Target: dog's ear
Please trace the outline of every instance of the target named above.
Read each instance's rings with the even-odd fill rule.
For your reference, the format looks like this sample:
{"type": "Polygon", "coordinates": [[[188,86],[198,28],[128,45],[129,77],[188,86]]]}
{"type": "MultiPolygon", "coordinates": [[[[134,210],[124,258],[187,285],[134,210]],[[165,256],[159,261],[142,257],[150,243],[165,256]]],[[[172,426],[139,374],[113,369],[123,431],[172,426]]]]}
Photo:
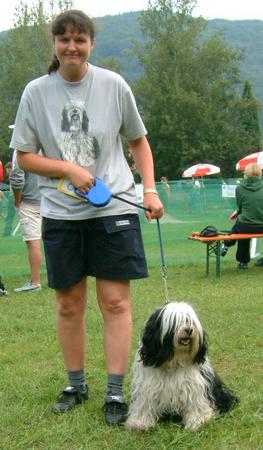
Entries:
{"type": "Polygon", "coordinates": [[[68,132],[70,128],[70,124],[68,118],[68,116],[66,108],[63,108],[62,115],[61,128],[63,132],[68,132]]]}
{"type": "Polygon", "coordinates": [[[161,309],[157,309],[151,316],[148,320],[145,327],[142,337],[142,342],[141,346],[139,350],[139,354],[144,366],[160,367],[164,362],[168,360],[172,357],[174,353],[173,340],[174,334],[168,332],[161,343],[161,328],[162,318],[161,309]]]}
{"type": "Polygon", "coordinates": [[[202,342],[199,343],[199,348],[197,354],[195,355],[194,362],[200,364],[204,363],[205,361],[208,350],[207,337],[207,335],[205,331],[203,331],[203,338],[202,342]]]}
{"type": "Polygon", "coordinates": [[[84,109],[83,113],[82,122],[82,129],[84,132],[88,132],[89,126],[89,120],[86,112],[84,109]]]}

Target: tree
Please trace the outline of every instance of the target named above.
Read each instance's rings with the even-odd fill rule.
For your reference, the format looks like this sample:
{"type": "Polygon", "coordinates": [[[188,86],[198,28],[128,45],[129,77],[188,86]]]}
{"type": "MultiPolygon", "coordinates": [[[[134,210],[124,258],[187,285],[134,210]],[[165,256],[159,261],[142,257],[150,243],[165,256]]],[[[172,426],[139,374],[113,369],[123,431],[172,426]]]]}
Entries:
{"type": "Polygon", "coordinates": [[[237,108],[240,103],[239,91],[240,87],[239,63],[243,53],[229,48],[218,33],[205,40],[204,33],[207,24],[203,18],[193,18],[191,14],[196,2],[189,0],[149,0],[149,9],[142,13],[140,21],[142,30],[146,37],[146,44],[137,50],[138,57],[145,71],[138,84],[136,90],[154,154],[157,179],[164,175],[171,179],[178,178],[187,166],[200,162],[209,162],[220,166],[225,175],[232,175],[235,171],[235,163],[240,157],[241,137],[239,133],[237,108]]]}
{"type": "Polygon", "coordinates": [[[113,57],[107,57],[109,58],[104,58],[98,59],[96,65],[98,65],[100,67],[111,70],[117,73],[120,73],[122,68],[122,66],[121,62],[117,59],[113,57]]]}
{"type": "Polygon", "coordinates": [[[7,126],[14,122],[16,112],[22,92],[26,84],[31,80],[45,73],[51,54],[51,39],[49,29],[49,24],[54,14],[67,8],[72,7],[72,2],[67,0],[63,1],[59,0],[54,0],[50,1],[50,9],[45,11],[43,0],[37,0],[35,4],[30,8],[25,1],[20,2],[15,11],[14,22],[14,28],[8,31],[5,38],[0,47],[0,108],[1,124],[0,139],[1,159],[5,162],[10,159],[10,151],[8,147],[10,138],[10,133],[7,126]]]}
{"type": "Polygon", "coordinates": [[[256,151],[260,148],[261,142],[261,135],[259,121],[259,110],[260,106],[259,103],[253,95],[252,90],[251,84],[247,81],[245,81],[244,87],[240,104],[239,109],[239,119],[240,131],[244,136],[244,141],[245,147],[243,157],[248,153],[256,151]]]}

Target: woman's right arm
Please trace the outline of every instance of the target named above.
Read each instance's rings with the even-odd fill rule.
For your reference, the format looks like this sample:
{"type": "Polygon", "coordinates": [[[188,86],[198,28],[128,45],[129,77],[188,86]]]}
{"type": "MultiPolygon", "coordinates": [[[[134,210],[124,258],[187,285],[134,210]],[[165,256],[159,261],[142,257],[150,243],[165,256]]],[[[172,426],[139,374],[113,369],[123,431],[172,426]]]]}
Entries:
{"type": "Polygon", "coordinates": [[[45,157],[33,152],[25,152],[17,150],[17,160],[20,168],[26,171],[38,174],[38,175],[56,178],[68,178],[71,182],[78,190],[85,195],[94,183],[94,178],[92,174],[87,170],[80,166],[69,161],[57,160],[52,159],[45,157]]]}

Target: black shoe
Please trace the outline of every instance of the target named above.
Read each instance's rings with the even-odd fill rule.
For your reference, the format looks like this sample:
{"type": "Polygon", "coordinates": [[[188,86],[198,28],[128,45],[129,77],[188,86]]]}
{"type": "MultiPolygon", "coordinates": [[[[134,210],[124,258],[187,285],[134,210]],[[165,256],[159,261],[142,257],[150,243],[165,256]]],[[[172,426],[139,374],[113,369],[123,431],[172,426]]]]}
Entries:
{"type": "Polygon", "coordinates": [[[103,408],[105,415],[105,420],[108,425],[113,426],[120,425],[124,423],[126,421],[127,417],[127,405],[124,401],[123,397],[118,395],[108,395],[106,398],[105,403],[103,408]]]}
{"type": "Polygon", "coordinates": [[[71,386],[64,388],[56,403],[52,406],[52,411],[57,414],[64,413],[72,409],[78,404],[80,404],[88,400],[88,387],[83,391],[75,387],[71,386]]]}
{"type": "Polygon", "coordinates": [[[248,265],[249,264],[245,263],[240,262],[237,267],[239,269],[248,269],[248,265]]]}
{"type": "Polygon", "coordinates": [[[223,258],[227,253],[228,251],[228,247],[226,245],[222,245],[220,253],[223,258]]]}

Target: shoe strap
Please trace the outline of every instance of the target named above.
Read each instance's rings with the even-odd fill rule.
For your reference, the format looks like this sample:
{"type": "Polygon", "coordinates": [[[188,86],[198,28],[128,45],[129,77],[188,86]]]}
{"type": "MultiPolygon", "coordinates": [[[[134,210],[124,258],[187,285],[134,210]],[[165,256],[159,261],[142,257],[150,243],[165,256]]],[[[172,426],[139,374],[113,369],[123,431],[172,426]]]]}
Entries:
{"type": "Polygon", "coordinates": [[[123,396],[119,395],[107,395],[105,399],[105,403],[116,403],[123,404],[125,403],[124,398],[123,396]]]}
{"type": "Polygon", "coordinates": [[[72,386],[68,386],[64,389],[63,389],[62,393],[69,394],[74,394],[78,392],[78,389],[76,387],[72,386]]]}

